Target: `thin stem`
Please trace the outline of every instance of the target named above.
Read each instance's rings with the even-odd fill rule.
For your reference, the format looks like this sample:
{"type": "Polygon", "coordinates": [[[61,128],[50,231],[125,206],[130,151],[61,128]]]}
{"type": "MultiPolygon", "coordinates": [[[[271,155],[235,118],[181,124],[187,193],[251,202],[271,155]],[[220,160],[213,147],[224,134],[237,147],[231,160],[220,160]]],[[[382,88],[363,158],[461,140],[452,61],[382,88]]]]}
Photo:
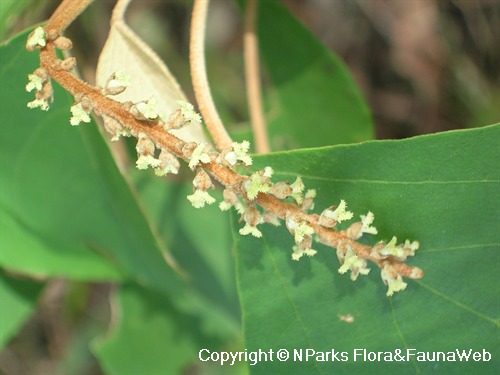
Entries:
{"type": "Polygon", "coordinates": [[[131,0],[118,0],[117,3],[113,9],[111,22],[112,24],[115,22],[123,21],[126,10],[131,0]]]}
{"type": "Polygon", "coordinates": [[[269,144],[264,115],[262,107],[262,101],[260,81],[259,62],[258,41],[256,33],[256,20],[258,0],[247,0],[247,5],[245,15],[244,52],[245,67],[247,94],[248,103],[256,150],[257,153],[269,153],[270,149],[269,144]]]}
{"type": "Polygon", "coordinates": [[[93,0],[63,0],[49,20],[45,29],[49,39],[53,40],[59,36],[87,7],[93,0]]]}
{"type": "Polygon", "coordinates": [[[207,126],[209,132],[219,150],[230,148],[232,141],[225,128],[218,114],[211,95],[207,77],[206,68],[204,44],[206,26],[206,22],[209,0],[195,0],[192,13],[190,43],[190,67],[193,87],[196,99],[202,116],[207,126]]]}

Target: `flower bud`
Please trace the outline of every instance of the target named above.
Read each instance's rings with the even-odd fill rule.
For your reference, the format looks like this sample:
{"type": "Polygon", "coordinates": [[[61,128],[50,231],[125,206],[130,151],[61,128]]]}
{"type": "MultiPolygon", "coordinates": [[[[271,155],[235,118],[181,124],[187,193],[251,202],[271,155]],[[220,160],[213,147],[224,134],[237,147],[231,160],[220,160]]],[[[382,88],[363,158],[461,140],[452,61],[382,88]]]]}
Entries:
{"type": "Polygon", "coordinates": [[[195,188],[204,191],[208,190],[208,188],[213,188],[214,186],[212,183],[210,176],[202,169],[200,169],[197,173],[193,181],[193,184],[195,188]]]}
{"type": "Polygon", "coordinates": [[[54,40],[54,44],[56,47],[57,48],[61,50],[68,50],[72,48],[73,46],[72,41],[66,37],[60,36],[54,40]]]}

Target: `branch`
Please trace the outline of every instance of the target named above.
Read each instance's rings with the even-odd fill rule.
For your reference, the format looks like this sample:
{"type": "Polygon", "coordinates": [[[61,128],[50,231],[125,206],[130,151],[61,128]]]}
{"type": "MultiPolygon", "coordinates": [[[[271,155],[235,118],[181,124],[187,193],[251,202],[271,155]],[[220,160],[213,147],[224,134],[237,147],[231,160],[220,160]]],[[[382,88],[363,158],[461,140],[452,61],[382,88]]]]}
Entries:
{"type": "Polygon", "coordinates": [[[63,0],[62,2],[55,11],[49,20],[45,29],[49,39],[53,40],[60,36],[63,32],[87,7],[93,0],[63,0]]]}
{"type": "Polygon", "coordinates": [[[209,0],[195,0],[192,13],[190,43],[190,65],[193,87],[196,99],[202,116],[205,122],[209,132],[219,150],[230,148],[232,141],[225,128],[219,116],[211,95],[207,77],[204,46],[207,13],[209,0]]]}
{"type": "Polygon", "coordinates": [[[380,242],[371,247],[357,242],[364,233],[377,234],[376,228],[371,225],[375,217],[370,212],[345,230],[335,230],[337,223],[352,219],[353,214],[346,210],[346,202],[341,200],[339,205],[325,209],[320,215],[307,212],[314,207],[315,190],[306,190],[299,176],[293,184],[286,182],[271,183],[273,168],[267,167],[248,176],[237,173],[237,167],[242,164],[249,166],[253,162],[248,154],[249,142],[231,143],[219,153],[211,150],[207,144],[182,141],[169,131],[199,120],[199,115],[192,111],[192,105],[185,103],[172,113],[166,122],[155,112],[153,102],[121,103],[110,98],[126,89],[122,74],[114,73],[102,88],[88,85],[70,72],[75,62],[74,58],[63,60],[57,58],[55,48],[66,43],[48,38],[43,28],[36,28],[29,37],[27,44],[28,49],[39,48],[41,67],[29,76],[28,91],[36,89],[36,99],[27,107],[48,110],[52,95],[51,77],[75,97],[76,104],[71,107],[72,117],[69,122],[74,125],[90,121],[89,113],[93,111],[103,118],[105,127],[115,137],[131,135],[139,139],[136,147],[139,157],[136,166],[140,169],[153,168],[158,175],[178,172],[178,158],[183,159],[196,174],[193,183],[195,193],[187,197],[196,209],[215,202],[206,190],[213,187],[211,177],[224,186],[224,200],[219,206],[222,211],[234,207],[245,223],[239,234],[261,237],[263,233],[256,227],[265,222],[277,225],[283,221],[294,240],[292,259],[299,260],[303,255],[314,256],[318,251],[311,249],[315,233],[322,243],[335,249],[341,265],[339,273],[351,272],[351,280],[368,273],[367,259],[380,268],[383,281],[389,286],[387,296],[405,289],[407,285],[401,277],[416,279],[423,277],[423,270],[405,264],[407,257],[414,255],[419,246],[417,241],[397,245],[395,236],[389,243],[380,242]]]}
{"type": "Polygon", "coordinates": [[[258,42],[256,32],[256,20],[258,0],[247,0],[247,5],[245,15],[244,52],[245,67],[248,105],[255,142],[256,152],[264,154],[270,152],[269,144],[264,115],[263,113],[260,82],[259,61],[258,42]]]}

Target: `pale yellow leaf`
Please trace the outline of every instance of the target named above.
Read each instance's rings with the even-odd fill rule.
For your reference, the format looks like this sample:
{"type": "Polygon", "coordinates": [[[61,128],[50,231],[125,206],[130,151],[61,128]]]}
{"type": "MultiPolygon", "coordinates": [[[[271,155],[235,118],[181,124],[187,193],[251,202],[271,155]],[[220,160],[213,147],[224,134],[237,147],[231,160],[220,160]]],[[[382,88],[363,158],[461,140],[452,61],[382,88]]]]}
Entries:
{"type": "MultiPolygon", "coordinates": [[[[164,119],[168,119],[169,115],[179,107],[178,100],[187,100],[179,85],[166,66],[152,49],[133,32],[126,24],[123,17],[125,9],[129,2],[128,0],[118,2],[113,13],[110,32],[98,62],[96,76],[96,84],[103,86],[111,75],[117,71],[121,71],[131,76],[131,85],[122,93],[112,97],[117,100],[123,102],[128,101],[137,102],[146,100],[153,95],[158,101],[157,109],[164,119]]],[[[200,124],[191,124],[179,130],[172,130],[173,134],[186,141],[208,142],[200,124]]]]}

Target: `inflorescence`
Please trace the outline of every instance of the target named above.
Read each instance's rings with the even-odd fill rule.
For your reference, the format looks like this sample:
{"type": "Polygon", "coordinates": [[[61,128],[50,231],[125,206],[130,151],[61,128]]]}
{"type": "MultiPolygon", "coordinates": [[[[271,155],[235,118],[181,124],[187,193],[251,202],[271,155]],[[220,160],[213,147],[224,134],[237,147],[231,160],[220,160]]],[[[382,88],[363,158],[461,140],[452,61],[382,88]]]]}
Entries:
{"type": "MultiPolygon", "coordinates": [[[[167,147],[149,134],[149,129],[161,127],[163,132],[169,133],[192,123],[201,123],[201,117],[190,103],[179,101],[177,109],[166,118],[157,109],[157,100],[153,96],[137,103],[126,102],[118,104],[143,125],[140,130],[122,117],[97,107],[97,99],[81,93],[74,93],[76,103],[71,108],[70,124],[74,126],[89,122],[92,111],[102,117],[104,127],[111,136],[112,141],[131,136],[137,138],[136,150],[138,157],[136,164],[137,169],[153,169],[156,175],[178,174],[180,166],[179,159],[183,159],[194,172],[193,191],[187,198],[196,209],[217,202],[208,191],[214,188],[213,178],[224,185],[223,200],[218,206],[223,212],[234,207],[244,225],[238,232],[242,235],[251,235],[258,238],[263,237],[259,227],[263,222],[278,226],[283,222],[294,239],[291,257],[296,262],[305,255],[311,257],[318,253],[313,248],[313,239],[334,248],[341,266],[338,271],[341,275],[349,272],[352,280],[369,273],[368,260],[377,265],[381,270],[381,278],[388,287],[387,296],[391,296],[396,292],[404,290],[408,285],[403,281],[403,276],[416,279],[424,276],[421,269],[404,264],[407,258],[414,255],[419,246],[417,241],[398,244],[395,236],[388,242],[380,242],[371,247],[356,242],[365,234],[376,235],[378,230],[373,226],[374,214],[369,212],[345,230],[338,230],[336,224],[353,219],[354,214],[348,210],[344,200],[318,214],[309,213],[314,207],[315,189],[306,190],[300,176],[293,183],[283,182],[272,182],[273,168],[266,167],[247,176],[236,172],[236,168],[252,166],[252,159],[249,154],[250,142],[233,142],[230,148],[217,152],[208,143],[185,142],[172,136],[176,141],[175,146],[167,147]]],[[[48,68],[40,67],[28,76],[27,92],[35,90],[35,100],[29,103],[27,107],[48,110],[53,98],[51,79],[59,71],[69,72],[76,64],[74,57],[64,60],[58,60],[48,68]]],[[[27,49],[45,49],[52,42],[56,48],[64,49],[71,48],[71,41],[61,36],[49,40],[43,28],[39,26],[29,35],[27,49]]],[[[131,78],[125,72],[117,71],[111,75],[103,87],[98,87],[101,97],[107,99],[122,92],[131,85],[131,78]]]]}

